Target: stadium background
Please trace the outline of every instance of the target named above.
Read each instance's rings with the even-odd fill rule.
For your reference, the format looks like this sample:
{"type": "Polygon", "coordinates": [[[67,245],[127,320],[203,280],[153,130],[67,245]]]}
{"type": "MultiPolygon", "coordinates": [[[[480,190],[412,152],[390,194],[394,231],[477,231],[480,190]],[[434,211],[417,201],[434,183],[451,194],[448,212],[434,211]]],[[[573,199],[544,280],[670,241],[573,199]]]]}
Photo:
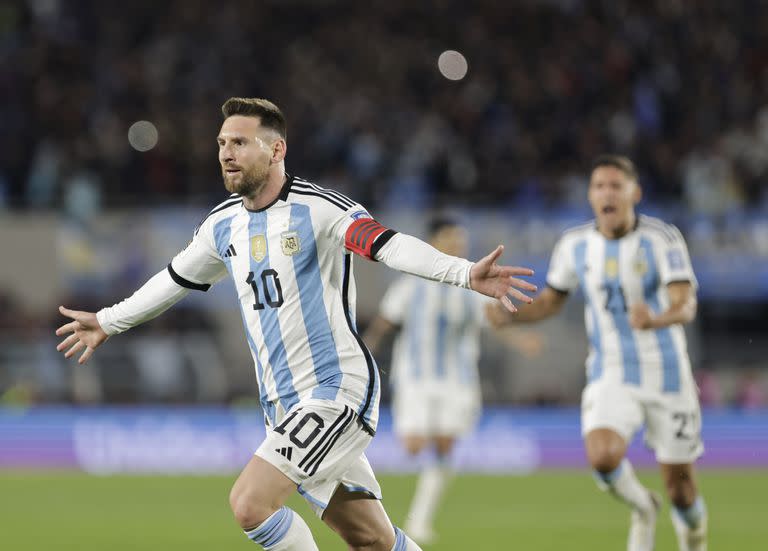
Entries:
{"type": "MultiPolygon", "coordinates": [[[[713,516],[712,543],[717,548],[758,549],[768,532],[759,522],[768,483],[768,208],[768,6],[762,1],[589,2],[580,0],[373,2],[308,1],[222,2],[185,1],[120,3],[52,0],[11,0],[0,4],[0,504],[9,549],[43,549],[54,533],[59,547],[75,549],[217,549],[247,547],[227,515],[226,495],[233,473],[243,464],[261,432],[252,367],[229,283],[186,300],[156,321],[110,341],[86,368],[64,362],[55,352],[58,303],[93,309],[128,295],[187,242],[200,217],[224,196],[215,156],[220,104],[231,95],[265,96],[277,102],[288,117],[288,170],[361,201],[382,223],[421,236],[430,212],[452,212],[469,226],[473,258],[502,241],[508,262],[536,267],[542,283],[552,245],[563,228],[590,219],[585,201],[588,161],[603,150],[629,154],[639,166],[645,197],[640,210],[678,224],[688,241],[701,286],[699,315],[688,334],[706,416],[702,483],[713,516]],[[465,78],[450,80],[461,66],[437,64],[446,50],[459,50],[470,64],[465,78]]],[[[596,491],[583,466],[577,411],[586,347],[578,298],[557,320],[526,328],[531,345],[523,351],[511,349],[496,335],[484,336],[483,389],[489,413],[456,455],[457,468],[476,474],[455,481],[439,523],[443,536],[438,549],[559,549],[565,540],[578,549],[620,548],[627,516],[596,491]]],[[[371,452],[395,521],[405,511],[414,464],[405,458],[385,424],[371,452]]],[[[358,260],[358,326],[365,327],[394,272],[358,260]]],[[[631,451],[636,462],[649,467],[652,458],[638,440],[631,451]]],[[[667,519],[660,528],[660,549],[673,548],[667,519]]],[[[320,549],[341,548],[331,537],[320,549]]],[[[385,373],[389,356],[378,358],[385,373]]]]}

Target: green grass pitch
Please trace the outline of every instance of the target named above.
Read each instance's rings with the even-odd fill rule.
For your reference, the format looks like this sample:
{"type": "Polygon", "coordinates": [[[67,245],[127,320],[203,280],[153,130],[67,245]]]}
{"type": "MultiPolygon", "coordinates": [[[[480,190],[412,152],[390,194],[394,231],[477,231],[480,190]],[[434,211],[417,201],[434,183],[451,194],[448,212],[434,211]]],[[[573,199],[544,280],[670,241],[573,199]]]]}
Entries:
{"type": "MultiPolygon", "coordinates": [[[[78,550],[136,551],[141,550],[186,551],[256,549],[237,528],[228,509],[227,496],[234,477],[93,477],[76,473],[0,471],[0,549],[11,551],[78,550]]],[[[453,480],[437,520],[440,542],[426,549],[453,550],[569,550],[612,551],[624,549],[629,511],[597,490],[587,471],[546,471],[527,476],[458,476],[453,480]]],[[[710,513],[710,550],[758,551],[768,548],[768,470],[727,471],[705,470],[699,475],[710,513]]],[[[407,476],[380,476],[386,507],[396,524],[403,521],[415,478],[407,476]]],[[[321,551],[346,549],[340,540],[312,515],[304,502],[297,498],[289,504],[309,521],[321,551]]],[[[657,551],[677,550],[666,504],[658,525],[657,551]]],[[[659,490],[660,480],[654,471],[640,473],[647,485],[659,490]]]]}

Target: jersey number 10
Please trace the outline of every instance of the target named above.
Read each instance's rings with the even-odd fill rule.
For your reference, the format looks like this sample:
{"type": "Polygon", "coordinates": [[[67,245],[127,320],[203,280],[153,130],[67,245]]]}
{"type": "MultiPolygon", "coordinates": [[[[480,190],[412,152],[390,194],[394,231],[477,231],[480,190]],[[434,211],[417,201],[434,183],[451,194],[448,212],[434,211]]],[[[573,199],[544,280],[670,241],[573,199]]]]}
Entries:
{"type": "MultiPolygon", "coordinates": [[[[266,305],[272,308],[278,308],[282,305],[284,301],[281,284],[276,270],[270,268],[262,271],[259,278],[261,281],[261,287],[266,305]],[[271,293],[269,284],[270,280],[277,296],[273,298],[271,293]]],[[[246,281],[252,288],[254,293],[255,301],[253,305],[253,310],[262,310],[266,307],[260,300],[260,292],[256,277],[252,271],[248,275],[246,281]]]]}

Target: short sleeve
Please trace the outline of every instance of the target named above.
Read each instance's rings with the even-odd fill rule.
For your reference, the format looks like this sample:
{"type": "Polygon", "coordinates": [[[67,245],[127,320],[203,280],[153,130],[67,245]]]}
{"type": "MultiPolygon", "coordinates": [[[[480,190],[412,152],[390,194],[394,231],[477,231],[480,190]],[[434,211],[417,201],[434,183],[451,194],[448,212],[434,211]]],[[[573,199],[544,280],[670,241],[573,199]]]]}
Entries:
{"type": "Polygon", "coordinates": [[[679,230],[674,225],[666,225],[670,230],[663,242],[658,259],[660,284],[665,285],[676,282],[690,282],[695,290],[698,286],[697,281],[692,266],[687,246],[683,237],[679,230]]]}
{"type": "Polygon", "coordinates": [[[558,291],[565,292],[573,291],[579,285],[579,280],[574,263],[573,248],[569,245],[572,241],[566,238],[561,238],[555,245],[551,258],[546,281],[548,286],[558,291]]]}
{"type": "Polygon", "coordinates": [[[226,266],[213,245],[212,226],[206,220],[195,234],[192,240],[168,265],[168,270],[176,283],[184,287],[196,290],[207,291],[210,286],[224,277],[227,273],[226,266]]]}
{"type": "Polygon", "coordinates": [[[415,280],[413,277],[401,277],[394,282],[387,290],[380,304],[380,315],[392,324],[399,325],[403,323],[413,290],[413,284],[415,280]]]}

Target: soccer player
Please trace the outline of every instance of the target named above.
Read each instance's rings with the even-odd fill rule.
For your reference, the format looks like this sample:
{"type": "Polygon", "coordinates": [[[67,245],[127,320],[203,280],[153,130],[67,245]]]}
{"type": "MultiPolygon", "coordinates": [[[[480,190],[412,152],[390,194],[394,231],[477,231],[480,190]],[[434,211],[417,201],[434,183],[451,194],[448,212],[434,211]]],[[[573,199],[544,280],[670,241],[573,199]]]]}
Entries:
{"type": "Polygon", "coordinates": [[[222,105],[224,120],[218,136],[219,158],[225,187],[233,195],[210,211],[195,231],[191,243],[145,285],[124,301],[95,313],[60,308],[60,312],[73,320],[59,327],[57,335],[69,335],[56,347],[68,358],[82,350],[78,363],[84,363],[110,337],[157,316],[193,290],[205,291],[228,273],[234,280],[242,312],[246,338],[252,353],[268,434],[234,484],[229,498],[233,513],[249,539],[272,551],[314,550],[318,548],[305,522],[283,503],[297,489],[327,525],[340,534],[351,549],[382,550],[412,550],[420,548],[391,523],[382,506],[380,488],[363,452],[376,432],[380,381],[376,364],[356,331],[355,312],[356,295],[351,253],[382,262],[395,269],[465,288],[499,299],[509,310],[516,310],[510,297],[525,302],[532,300],[518,289],[533,291],[536,287],[513,276],[533,274],[529,269],[497,266],[502,246],[476,263],[443,254],[422,241],[386,228],[371,218],[365,209],[343,195],[286,174],[284,161],[287,151],[285,118],[277,106],[263,99],[231,98],[222,105]]]}
{"type": "MultiPolygon", "coordinates": [[[[433,519],[450,475],[449,460],[455,440],[473,428],[480,411],[481,395],[477,368],[480,328],[485,322],[483,311],[484,297],[466,290],[408,276],[401,276],[387,291],[381,303],[379,315],[374,318],[364,336],[365,341],[375,354],[387,334],[400,330],[394,346],[392,368],[393,396],[393,413],[395,430],[409,453],[415,455],[428,447],[435,450],[435,462],[422,469],[405,525],[406,532],[420,544],[434,541],[433,519]]],[[[429,244],[448,255],[463,256],[467,255],[467,237],[465,229],[456,221],[447,217],[437,217],[430,222],[428,230],[429,244]]]]}
{"type": "Polygon", "coordinates": [[[599,157],[593,165],[587,196],[596,220],[566,231],[554,248],[545,287],[534,302],[510,316],[493,305],[486,310],[493,325],[532,322],[557,314],[572,291],[580,288],[585,298],[585,320],[591,348],[586,363],[588,381],[582,395],[581,425],[588,459],[594,469],[598,485],[632,507],[628,547],[629,551],[648,551],[654,547],[655,523],[661,500],[640,483],[625,455],[629,442],[643,424],[646,428],[646,441],[655,453],[672,506],[672,519],[681,551],[705,551],[707,520],[705,505],[695,482],[693,464],[703,451],[700,435],[701,421],[697,393],[687,352],[683,325],[693,320],[697,309],[696,292],[697,284],[683,237],[675,227],[652,217],[637,215],[635,209],[642,196],[635,165],[627,157],[608,155],[599,157]]]}

